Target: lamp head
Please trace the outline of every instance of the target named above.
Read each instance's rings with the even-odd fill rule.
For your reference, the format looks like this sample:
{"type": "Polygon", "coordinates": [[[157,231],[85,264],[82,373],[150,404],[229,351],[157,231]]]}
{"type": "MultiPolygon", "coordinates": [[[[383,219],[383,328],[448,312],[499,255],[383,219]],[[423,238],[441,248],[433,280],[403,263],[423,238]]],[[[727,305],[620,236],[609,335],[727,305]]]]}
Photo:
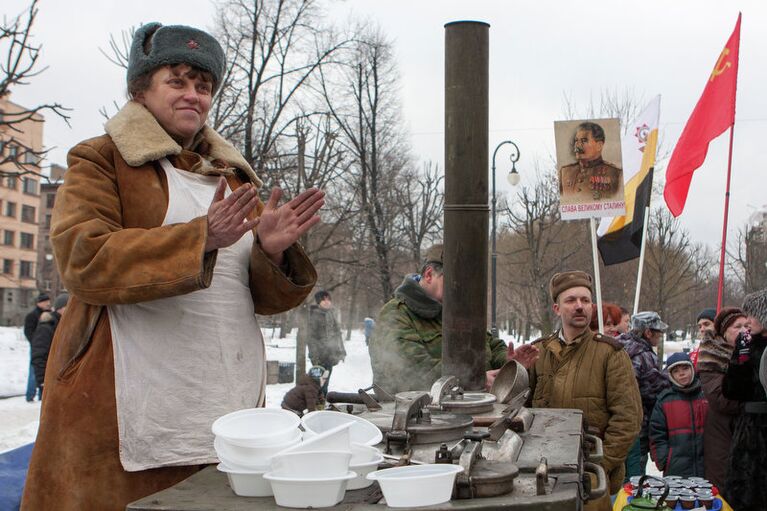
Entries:
{"type": "Polygon", "coordinates": [[[520,179],[520,175],[516,169],[514,164],[511,170],[507,176],[507,179],[510,185],[515,186],[519,185],[520,179]]]}

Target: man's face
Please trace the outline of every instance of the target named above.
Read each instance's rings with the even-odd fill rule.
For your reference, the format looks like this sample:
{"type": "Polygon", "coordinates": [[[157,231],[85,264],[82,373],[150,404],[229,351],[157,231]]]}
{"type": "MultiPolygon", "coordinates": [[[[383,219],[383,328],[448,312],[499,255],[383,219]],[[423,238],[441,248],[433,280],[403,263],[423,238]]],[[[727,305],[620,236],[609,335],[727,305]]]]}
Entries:
{"type": "Polygon", "coordinates": [[[330,298],[326,296],[326,297],[321,300],[318,306],[326,310],[331,308],[332,306],[332,302],[330,298]]]}
{"type": "Polygon", "coordinates": [[[592,308],[591,292],[588,288],[581,286],[577,286],[566,290],[560,293],[553,307],[555,314],[561,318],[563,325],[574,329],[581,330],[587,328],[591,320],[592,308]]]}
{"type": "Polygon", "coordinates": [[[629,314],[622,314],[621,319],[619,323],[616,327],[617,331],[622,334],[628,332],[629,328],[630,316],[629,314]]]}
{"type": "Polygon", "coordinates": [[[604,142],[594,140],[592,133],[588,130],[580,129],[576,133],[573,145],[573,148],[576,159],[580,161],[591,161],[601,157],[601,154],[604,142]]]}
{"type": "Polygon", "coordinates": [[[659,346],[658,345],[663,336],[663,332],[659,330],[650,329],[646,329],[643,336],[653,347],[659,346]]]}
{"type": "Polygon", "coordinates": [[[764,326],[756,317],[750,316],[746,319],[748,319],[748,323],[750,330],[751,334],[759,334],[764,331],[764,326]]]}
{"type": "Polygon", "coordinates": [[[433,267],[427,266],[420,280],[420,285],[431,298],[440,303],[443,301],[444,285],[444,273],[435,271],[433,267]]]}
{"type": "Polygon", "coordinates": [[[51,308],[51,301],[49,300],[43,300],[45,301],[38,302],[37,305],[40,309],[45,310],[50,310],[51,308]]]}
{"type": "Polygon", "coordinates": [[[714,322],[706,318],[701,318],[697,323],[699,338],[703,339],[705,331],[709,331],[714,332],[714,322]]]}
{"type": "Polygon", "coordinates": [[[680,364],[672,368],[670,374],[672,378],[676,381],[679,386],[685,387],[691,383],[693,378],[693,370],[691,366],[687,364],[680,364]]]}

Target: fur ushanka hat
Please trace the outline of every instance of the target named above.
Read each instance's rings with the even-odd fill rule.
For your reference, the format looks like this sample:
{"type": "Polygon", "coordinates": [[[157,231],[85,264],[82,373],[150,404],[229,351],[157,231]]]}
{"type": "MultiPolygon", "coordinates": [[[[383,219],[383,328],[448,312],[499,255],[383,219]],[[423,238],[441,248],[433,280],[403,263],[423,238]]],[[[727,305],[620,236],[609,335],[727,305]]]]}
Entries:
{"type": "Polygon", "coordinates": [[[745,297],[742,308],[743,312],[749,316],[756,318],[761,323],[763,327],[767,328],[767,289],[749,294],[745,297]]]}
{"type": "Polygon", "coordinates": [[[213,74],[215,88],[220,86],[225,66],[225,59],[223,50],[218,42],[209,34],[201,30],[189,26],[177,25],[164,26],[157,22],[153,22],[142,26],[135,32],[130,51],[127,72],[127,80],[129,84],[136,77],[165,65],[188,64],[213,74]],[[146,39],[152,37],[148,50],[144,49],[146,39]]]}

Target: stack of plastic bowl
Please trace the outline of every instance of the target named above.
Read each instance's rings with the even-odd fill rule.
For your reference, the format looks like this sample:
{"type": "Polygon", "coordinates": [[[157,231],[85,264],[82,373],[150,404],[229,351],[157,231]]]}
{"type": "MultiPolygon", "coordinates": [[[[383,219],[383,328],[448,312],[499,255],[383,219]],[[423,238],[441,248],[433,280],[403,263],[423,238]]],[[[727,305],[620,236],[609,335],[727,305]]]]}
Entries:
{"type": "Polygon", "coordinates": [[[357,475],[348,469],[352,454],[349,450],[343,451],[308,451],[299,449],[277,455],[272,458],[270,471],[262,477],[270,482],[276,503],[280,506],[295,508],[318,508],[334,506],[343,500],[348,482],[357,475]]]}
{"type": "Polygon", "coordinates": [[[379,428],[369,421],[353,415],[332,411],[315,411],[304,415],[301,421],[303,427],[309,438],[315,434],[322,433],[344,424],[351,424],[350,435],[351,443],[371,446],[380,443],[383,437],[379,428]]]}
{"type": "Polygon", "coordinates": [[[301,419],[293,413],[285,410],[260,408],[241,410],[222,416],[213,423],[212,430],[215,436],[214,447],[221,462],[218,469],[226,473],[233,491],[240,496],[272,496],[272,486],[262,477],[269,469],[271,459],[275,454],[300,443],[302,434],[298,426],[301,419]]]}
{"type": "Polygon", "coordinates": [[[387,505],[391,507],[412,507],[434,505],[446,502],[450,500],[457,474],[463,471],[462,466],[450,464],[426,464],[398,467],[371,472],[367,476],[368,480],[378,481],[387,505]]]}
{"type": "Polygon", "coordinates": [[[384,458],[381,452],[374,447],[358,444],[352,444],[351,449],[352,456],[350,462],[349,469],[355,473],[356,477],[348,482],[347,490],[353,490],[365,488],[373,484],[373,481],[366,478],[367,474],[378,469],[379,464],[383,462],[384,458]]]}

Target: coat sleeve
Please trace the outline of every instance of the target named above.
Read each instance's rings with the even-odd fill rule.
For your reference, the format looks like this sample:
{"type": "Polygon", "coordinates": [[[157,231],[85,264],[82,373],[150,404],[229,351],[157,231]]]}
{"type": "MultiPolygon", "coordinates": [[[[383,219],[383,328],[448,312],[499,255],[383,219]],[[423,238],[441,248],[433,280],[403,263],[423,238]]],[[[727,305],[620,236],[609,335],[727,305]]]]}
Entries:
{"type": "Polygon", "coordinates": [[[288,248],[284,253],[285,259],[285,264],[283,268],[277,266],[267,257],[256,238],[251,254],[249,271],[250,275],[250,289],[256,313],[264,315],[270,315],[280,313],[299,306],[314,287],[317,279],[317,274],[315,269],[302,247],[297,243],[288,248]]]}
{"type": "Polygon", "coordinates": [[[662,406],[662,400],[658,399],[654,408],[650,419],[649,428],[650,453],[659,471],[665,471],[669,455],[669,447],[667,421],[662,406]]]}
{"type": "Polygon", "coordinates": [[[498,338],[494,338],[489,332],[486,335],[487,345],[487,369],[500,369],[507,361],[507,356],[508,348],[504,341],[498,338]]]}
{"type": "Polygon", "coordinates": [[[699,376],[703,390],[710,407],[716,411],[723,414],[732,415],[739,413],[740,409],[740,402],[728,399],[723,394],[722,388],[725,374],[724,373],[709,371],[700,371],[699,376]]]}
{"type": "Polygon", "coordinates": [[[659,394],[671,386],[664,372],[663,374],[658,367],[656,359],[650,351],[646,351],[636,357],[639,361],[639,368],[635,367],[635,371],[638,375],[638,382],[640,395],[643,402],[648,411],[652,410],[659,394]]]}
{"type": "Polygon", "coordinates": [[[759,358],[754,356],[744,363],[739,363],[737,349],[733,354],[722,382],[722,394],[724,398],[736,401],[751,401],[755,399],[754,394],[755,385],[759,385],[754,380],[754,375],[759,373],[755,369],[753,363],[759,364],[759,358]]]}
{"type": "Polygon", "coordinates": [[[603,466],[608,473],[624,461],[640,430],[643,414],[638,386],[634,373],[631,361],[623,349],[612,352],[607,361],[606,403],[609,415],[607,426],[604,435],[604,455],[603,466]]]}
{"type": "Polygon", "coordinates": [[[27,339],[30,343],[38,323],[39,317],[35,312],[38,310],[36,308],[35,310],[27,314],[25,318],[24,327],[24,334],[27,339]]]}
{"type": "Polygon", "coordinates": [[[100,147],[83,143],[70,150],[65,181],[57,193],[51,231],[51,240],[62,279],[69,291],[86,303],[100,305],[143,302],[187,293],[210,286],[216,255],[215,251],[206,255],[204,249],[207,237],[207,222],[205,217],[196,218],[190,222],[147,229],[123,227],[122,208],[113,161],[114,155],[101,154],[100,147]]]}

